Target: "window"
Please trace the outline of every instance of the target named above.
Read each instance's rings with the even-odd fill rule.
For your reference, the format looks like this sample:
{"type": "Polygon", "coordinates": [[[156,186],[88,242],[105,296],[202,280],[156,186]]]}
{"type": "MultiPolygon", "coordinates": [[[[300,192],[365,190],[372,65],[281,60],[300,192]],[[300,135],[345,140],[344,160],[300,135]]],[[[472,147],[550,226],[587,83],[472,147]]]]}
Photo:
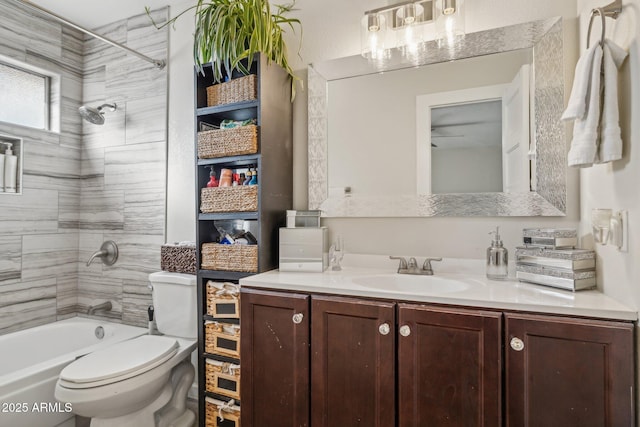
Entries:
{"type": "Polygon", "coordinates": [[[26,69],[0,62],[0,121],[41,129],[49,130],[49,77],[26,69]]]}

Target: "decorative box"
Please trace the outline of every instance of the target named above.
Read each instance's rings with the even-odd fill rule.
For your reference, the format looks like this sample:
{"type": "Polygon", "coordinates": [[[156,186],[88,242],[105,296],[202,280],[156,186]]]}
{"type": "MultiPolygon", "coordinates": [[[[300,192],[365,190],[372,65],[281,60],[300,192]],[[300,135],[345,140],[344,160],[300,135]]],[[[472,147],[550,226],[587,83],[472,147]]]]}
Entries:
{"type": "Polygon", "coordinates": [[[166,244],[161,246],[161,268],[163,271],[184,273],[191,274],[196,274],[196,249],[195,245],[181,245],[177,243],[172,244],[166,244]]]}

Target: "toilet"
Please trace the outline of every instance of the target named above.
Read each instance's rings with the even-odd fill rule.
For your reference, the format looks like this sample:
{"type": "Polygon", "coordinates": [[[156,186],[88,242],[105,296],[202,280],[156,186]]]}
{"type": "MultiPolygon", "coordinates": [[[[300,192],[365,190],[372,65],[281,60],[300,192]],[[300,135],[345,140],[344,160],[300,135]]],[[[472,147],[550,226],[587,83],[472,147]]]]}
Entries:
{"type": "Polygon", "coordinates": [[[197,347],[196,276],[187,274],[163,272],[149,274],[153,300],[155,317],[158,331],[164,335],[145,335],[115,344],[82,357],[65,367],[61,372],[55,388],[55,398],[64,403],[70,403],[74,414],[91,418],[91,427],[186,427],[195,425],[195,414],[185,406],[187,393],[193,382],[195,373],[189,357],[197,347]]]}

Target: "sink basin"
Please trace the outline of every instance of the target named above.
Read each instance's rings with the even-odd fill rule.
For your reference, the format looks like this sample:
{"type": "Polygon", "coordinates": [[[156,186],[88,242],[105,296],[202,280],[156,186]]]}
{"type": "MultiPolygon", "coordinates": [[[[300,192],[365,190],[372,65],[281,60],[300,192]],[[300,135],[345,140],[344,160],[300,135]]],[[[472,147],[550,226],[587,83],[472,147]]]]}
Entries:
{"type": "Polygon", "coordinates": [[[459,292],[467,289],[472,286],[469,282],[447,277],[395,274],[382,274],[357,277],[351,279],[353,283],[360,286],[381,291],[386,291],[396,293],[426,293],[430,294],[459,292]]]}

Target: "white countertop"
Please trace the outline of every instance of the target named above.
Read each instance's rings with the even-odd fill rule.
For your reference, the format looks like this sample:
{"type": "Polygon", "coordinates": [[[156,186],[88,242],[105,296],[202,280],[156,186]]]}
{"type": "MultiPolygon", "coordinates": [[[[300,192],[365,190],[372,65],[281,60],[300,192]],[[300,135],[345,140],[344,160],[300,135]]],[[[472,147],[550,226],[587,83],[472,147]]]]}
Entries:
{"type": "MultiPolygon", "coordinates": [[[[345,256],[342,271],[326,271],[322,273],[282,272],[275,270],[241,279],[240,284],[247,287],[364,297],[476,307],[590,317],[616,320],[637,321],[638,311],[629,307],[596,290],[587,290],[572,292],[554,288],[520,282],[512,278],[504,281],[489,281],[484,275],[484,262],[480,260],[461,260],[449,259],[433,263],[435,278],[456,280],[465,284],[466,289],[444,292],[440,292],[436,286],[427,286],[423,289],[414,286],[407,290],[397,291],[380,287],[369,287],[359,284],[369,276],[381,276],[388,278],[396,274],[397,261],[389,261],[388,257],[370,256],[345,256]]],[[[429,280],[431,276],[411,276],[417,280],[429,280]]],[[[422,259],[417,259],[421,266],[422,259]]]]}

